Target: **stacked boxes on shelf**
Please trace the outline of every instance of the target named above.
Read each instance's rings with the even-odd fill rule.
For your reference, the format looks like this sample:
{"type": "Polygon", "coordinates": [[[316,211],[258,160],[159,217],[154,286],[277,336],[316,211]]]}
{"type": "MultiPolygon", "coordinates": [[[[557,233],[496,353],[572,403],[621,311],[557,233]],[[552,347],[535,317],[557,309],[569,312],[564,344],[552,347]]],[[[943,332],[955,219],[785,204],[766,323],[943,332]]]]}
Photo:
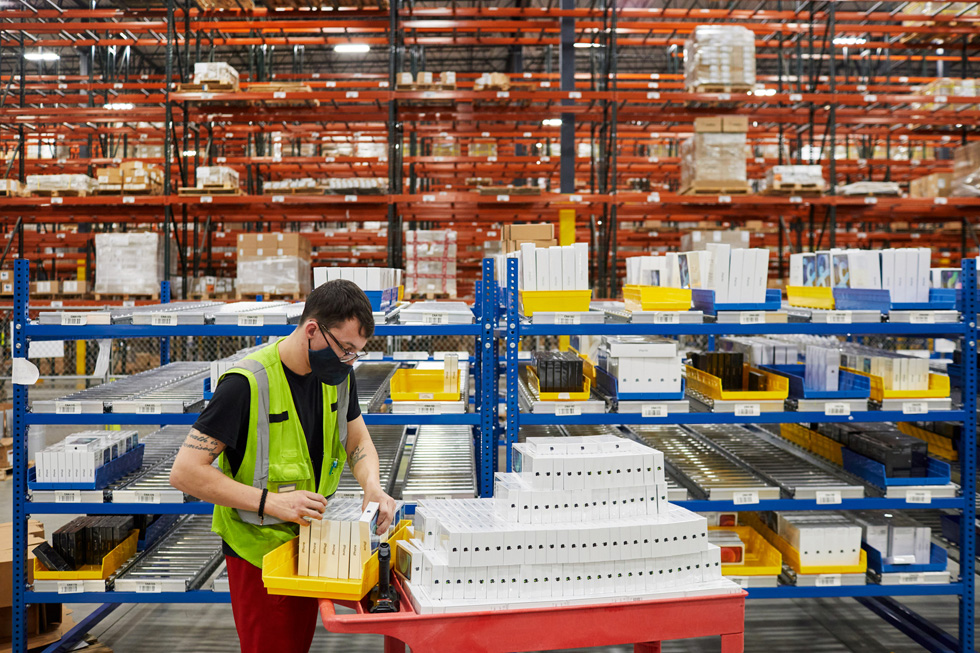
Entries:
{"type": "Polygon", "coordinates": [[[928,447],[926,442],[905,434],[890,424],[878,423],[865,423],[863,424],[818,424],[817,428],[819,432],[858,454],[881,464],[885,470],[885,476],[891,478],[921,478],[927,476],[928,462],[928,447]]]}
{"type": "Polygon", "coordinates": [[[684,44],[684,64],[685,86],[687,90],[698,92],[729,91],[747,91],[752,89],[756,82],[755,57],[755,37],[753,32],[742,26],[698,25],[684,44]]]}
{"type": "Polygon", "coordinates": [[[746,164],[746,143],[747,119],[743,116],[715,116],[695,119],[695,134],[681,143],[681,180],[680,185],[682,193],[743,193],[748,191],[746,164]]]}
{"type": "Polygon", "coordinates": [[[677,253],[669,253],[664,256],[633,257],[627,260],[627,284],[652,285],[663,287],[712,290],[715,294],[715,304],[760,304],[765,302],[769,263],[769,250],[760,248],[752,249],[733,248],[729,245],[711,242],[705,245],[706,249],[677,253]]]}
{"type": "Polygon", "coordinates": [[[170,258],[172,275],[176,270],[177,258],[176,246],[172,240],[165,245],[161,234],[153,232],[131,233],[101,233],[95,235],[96,265],[96,275],[94,292],[100,294],[141,295],[158,295],[164,275],[164,246],[171,247],[170,258]]]}
{"type": "Polygon", "coordinates": [[[766,173],[764,186],[766,190],[771,192],[814,193],[823,192],[826,185],[823,175],[823,171],[821,165],[777,165],[769,169],[766,173]]]}
{"type": "Polygon", "coordinates": [[[851,343],[843,343],[841,363],[845,367],[883,378],[884,390],[911,391],[923,391],[929,389],[929,359],[913,357],[851,343]]]}
{"type": "Polygon", "coordinates": [[[210,87],[228,87],[228,90],[239,91],[239,75],[237,70],[227,63],[223,62],[196,62],[194,66],[193,83],[199,85],[204,85],[210,87]]]}
{"type": "Polygon", "coordinates": [[[100,168],[96,170],[99,192],[105,194],[113,193],[128,194],[136,193],[141,194],[161,194],[163,190],[164,177],[162,169],[154,165],[145,164],[141,161],[128,161],[123,163],[117,168],[100,168]]]}
{"type": "Polygon", "coordinates": [[[954,165],[952,177],[953,191],[951,195],[961,197],[975,197],[980,196],[980,141],[954,149],[954,165]]]}
{"type": "Polygon", "coordinates": [[[644,394],[679,393],[682,389],[682,357],[678,355],[677,342],[659,337],[629,336],[612,337],[604,336],[600,342],[597,354],[598,366],[617,379],[617,388],[620,393],[640,393],[644,394]]]}
{"type": "Polygon", "coordinates": [[[861,527],[863,540],[869,546],[877,550],[886,564],[929,564],[931,555],[931,529],[898,511],[891,513],[860,511],[852,514],[853,521],[861,527]]]}
{"type": "Polygon", "coordinates": [[[18,197],[25,196],[27,192],[24,185],[20,181],[12,179],[0,179],[0,197],[18,197]]]}
{"type": "Polygon", "coordinates": [[[904,302],[925,303],[929,301],[929,289],[933,284],[931,262],[932,253],[930,248],[901,248],[876,251],[852,249],[846,250],[821,250],[814,253],[792,254],[790,258],[790,286],[822,287],[889,290],[891,302],[904,302]]]}
{"type": "Polygon", "coordinates": [[[403,270],[393,268],[368,267],[318,267],[313,270],[315,288],[325,283],[337,279],[349,280],[353,282],[364,291],[381,291],[400,286],[403,270]]]}
{"type": "Polygon", "coordinates": [[[952,173],[932,173],[932,174],[911,180],[909,183],[909,197],[920,198],[949,197],[952,193],[953,189],[953,177],[952,173]]]}
{"type": "Polygon", "coordinates": [[[410,230],[405,232],[406,246],[405,250],[406,270],[406,293],[420,295],[446,294],[450,297],[456,297],[456,282],[457,234],[454,230],[410,230]]]}
{"type": "Polygon", "coordinates": [[[26,190],[28,194],[44,196],[51,195],[86,196],[96,191],[98,187],[97,180],[82,174],[56,174],[52,175],[27,175],[26,180],[26,190]]]}
{"type": "MultiPolygon", "coordinates": [[[[500,258],[515,258],[519,260],[518,284],[520,289],[526,291],[555,291],[588,290],[588,243],[581,243],[565,246],[539,246],[534,242],[521,242],[519,250],[510,252],[500,258]]],[[[506,270],[505,260],[500,260],[498,264],[501,270],[506,270]]],[[[542,227],[552,225],[538,225],[542,227]]]]}
{"type": "Polygon", "coordinates": [[[232,168],[225,166],[199,166],[196,170],[196,188],[201,189],[230,190],[237,190],[239,187],[239,175],[237,171],[232,168]]]}
{"type": "Polygon", "coordinates": [[[238,245],[236,292],[240,295],[305,295],[311,291],[311,242],[299,233],[263,233],[239,234],[238,245]]]}

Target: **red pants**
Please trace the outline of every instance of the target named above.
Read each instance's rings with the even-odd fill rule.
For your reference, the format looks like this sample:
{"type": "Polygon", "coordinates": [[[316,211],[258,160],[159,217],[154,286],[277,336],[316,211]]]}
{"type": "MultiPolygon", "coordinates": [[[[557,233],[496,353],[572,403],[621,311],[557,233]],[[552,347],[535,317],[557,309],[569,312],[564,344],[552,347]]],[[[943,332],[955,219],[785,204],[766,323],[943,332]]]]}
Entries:
{"type": "Polygon", "coordinates": [[[226,556],[231,599],[236,628],[239,636],[242,653],[308,653],[312,643],[319,613],[317,599],[300,597],[269,595],[264,586],[260,569],[243,559],[226,556]]]}

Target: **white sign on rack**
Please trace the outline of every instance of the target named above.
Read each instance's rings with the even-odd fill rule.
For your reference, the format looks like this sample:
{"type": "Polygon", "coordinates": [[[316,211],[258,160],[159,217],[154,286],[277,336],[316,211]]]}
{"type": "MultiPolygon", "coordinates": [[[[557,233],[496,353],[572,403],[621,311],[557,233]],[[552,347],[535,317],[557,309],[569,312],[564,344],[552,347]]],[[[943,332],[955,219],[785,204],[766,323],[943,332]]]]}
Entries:
{"type": "Polygon", "coordinates": [[[928,405],[924,402],[903,402],[902,409],[903,414],[924,414],[928,412],[928,405]]]}
{"type": "Polygon", "coordinates": [[[581,407],[577,405],[560,405],[555,407],[555,415],[560,417],[561,416],[576,416],[581,415],[581,407]]]}
{"type": "Polygon", "coordinates": [[[555,325],[579,325],[581,321],[580,315],[575,313],[557,313],[555,316],[555,325]]]}
{"type": "Polygon", "coordinates": [[[154,402],[146,402],[138,405],[137,410],[138,414],[162,414],[162,407],[160,403],[154,402]]]}
{"type": "Polygon", "coordinates": [[[250,315],[246,314],[244,315],[239,315],[237,321],[239,327],[259,327],[264,326],[264,316],[260,315],[250,315]]]}
{"type": "Polygon", "coordinates": [[[443,325],[449,323],[449,313],[423,313],[422,318],[422,322],[426,325],[443,325]]]}
{"type": "Polygon", "coordinates": [[[761,413],[761,408],[759,404],[755,403],[756,404],[735,404],[734,410],[734,414],[739,417],[752,416],[759,416],[761,413]]]}
{"type": "Polygon", "coordinates": [[[177,319],[177,315],[173,313],[155,313],[151,315],[151,325],[158,327],[170,327],[177,326],[178,321],[177,319]]]}
{"type": "Polygon", "coordinates": [[[923,504],[930,504],[932,497],[930,490],[920,489],[906,491],[906,503],[923,504]]]}
{"type": "Polygon", "coordinates": [[[642,406],[642,417],[647,418],[651,418],[666,417],[668,414],[668,406],[665,404],[647,404],[642,406]]]}
{"type": "Polygon", "coordinates": [[[679,324],[679,314],[675,312],[656,312],[653,317],[654,324],[679,324]]]}
{"type": "Polygon", "coordinates": [[[841,586],[841,574],[819,574],[815,580],[815,585],[818,587],[837,587],[841,586]]]}
{"type": "Polygon", "coordinates": [[[148,581],[142,581],[137,584],[137,593],[162,593],[162,585],[160,582],[148,581]]]}
{"type": "Polygon", "coordinates": [[[82,314],[63,313],[61,316],[61,326],[83,326],[87,324],[87,316],[82,314]]]}
{"type": "Polygon", "coordinates": [[[853,320],[852,312],[849,310],[836,310],[828,312],[826,320],[828,324],[851,324],[853,320]]]}
{"type": "Polygon", "coordinates": [[[925,579],[924,574],[920,573],[899,573],[899,584],[920,584],[924,583],[925,579]]]}
{"type": "Polygon", "coordinates": [[[935,324],[935,313],[931,311],[911,311],[909,320],[911,324],[935,324]]]}
{"type": "Polygon", "coordinates": [[[58,594],[74,594],[83,592],[83,581],[58,581],[58,594]]]}
{"type": "Polygon", "coordinates": [[[55,492],[55,503],[81,503],[81,495],[79,490],[64,490],[55,492]]]}
{"type": "Polygon", "coordinates": [[[161,501],[160,493],[157,491],[141,491],[136,494],[137,503],[146,504],[159,504],[161,501]]]}
{"type": "Polygon", "coordinates": [[[739,318],[739,323],[743,325],[750,325],[761,324],[766,323],[765,312],[761,311],[741,311],[739,318]]]}
{"type": "Polygon", "coordinates": [[[840,491],[816,491],[816,503],[819,505],[823,505],[840,504],[842,500],[840,491]]]}
{"type": "Polygon", "coordinates": [[[825,414],[829,416],[847,416],[851,414],[851,407],[849,403],[843,402],[830,402],[825,404],[825,414]]]}
{"type": "Polygon", "coordinates": [[[71,415],[81,414],[81,403],[74,401],[57,401],[55,404],[56,414],[62,415],[67,414],[73,414],[71,415]]]}
{"type": "Polygon", "coordinates": [[[759,503],[758,491],[737,491],[733,493],[733,503],[736,505],[746,505],[759,503]]]}
{"type": "Polygon", "coordinates": [[[437,414],[438,410],[438,406],[435,404],[431,404],[421,403],[416,405],[416,414],[423,415],[432,415],[437,414]]]}

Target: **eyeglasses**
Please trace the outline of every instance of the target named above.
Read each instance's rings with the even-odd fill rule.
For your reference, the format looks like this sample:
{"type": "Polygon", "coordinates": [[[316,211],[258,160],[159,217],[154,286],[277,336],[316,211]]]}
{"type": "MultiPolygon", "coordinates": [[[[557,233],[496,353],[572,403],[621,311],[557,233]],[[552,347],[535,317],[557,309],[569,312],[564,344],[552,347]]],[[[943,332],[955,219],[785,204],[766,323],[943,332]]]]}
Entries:
{"type": "Polygon", "coordinates": [[[366,355],[366,352],[362,353],[353,352],[346,349],[343,346],[328,330],[318,323],[318,327],[324,335],[325,339],[328,334],[335,344],[342,350],[343,354],[340,358],[341,362],[347,363],[351,363],[366,355]]]}

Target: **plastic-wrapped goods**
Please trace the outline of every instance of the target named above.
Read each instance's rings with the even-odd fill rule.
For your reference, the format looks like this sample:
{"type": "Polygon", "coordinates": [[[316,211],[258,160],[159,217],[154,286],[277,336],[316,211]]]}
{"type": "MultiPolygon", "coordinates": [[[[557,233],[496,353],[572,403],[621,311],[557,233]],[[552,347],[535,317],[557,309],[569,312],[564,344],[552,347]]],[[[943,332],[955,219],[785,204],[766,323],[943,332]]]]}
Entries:
{"type": "Polygon", "coordinates": [[[706,182],[710,184],[730,183],[734,185],[745,184],[747,179],[746,164],[746,135],[742,133],[697,133],[681,143],[681,189],[690,189],[706,182]]]}
{"type": "Polygon", "coordinates": [[[232,168],[225,166],[201,166],[196,169],[196,183],[198,188],[204,188],[210,186],[226,186],[239,187],[239,175],[237,171],[232,168]]]}
{"type": "Polygon", "coordinates": [[[225,62],[197,62],[194,67],[194,84],[230,85],[237,91],[239,88],[239,75],[237,70],[225,62]]]}
{"type": "Polygon", "coordinates": [[[309,261],[296,256],[268,256],[264,257],[250,256],[239,257],[237,264],[237,276],[236,283],[237,293],[241,295],[275,295],[308,294],[311,290],[311,266],[309,261]]]}
{"type": "MultiPolygon", "coordinates": [[[[914,103],[912,108],[921,108],[929,111],[938,110],[950,106],[940,98],[961,97],[974,97],[980,94],[980,80],[969,78],[965,79],[944,77],[936,79],[926,85],[913,89],[913,94],[931,96],[939,98],[936,102],[922,104],[914,103]]],[[[975,110],[977,105],[957,104],[952,106],[958,111],[975,110]]]]}
{"type": "Polygon", "coordinates": [[[756,81],[755,64],[755,41],[753,32],[743,26],[701,25],[695,28],[691,38],[685,41],[684,50],[685,84],[687,89],[697,91],[708,85],[718,85],[728,87],[753,87],[756,81]]]}
{"type": "MultiPolygon", "coordinates": [[[[96,276],[94,293],[105,294],[153,295],[160,293],[160,284],[164,275],[164,244],[161,234],[154,232],[141,233],[97,233],[95,238],[96,258],[96,276]]],[[[172,239],[169,243],[170,249],[171,274],[175,272],[178,258],[175,244],[172,239]]]]}
{"type": "Polygon", "coordinates": [[[56,174],[52,175],[28,175],[26,179],[28,193],[41,192],[75,192],[83,195],[96,191],[98,184],[94,178],[79,174],[56,174]]]}
{"type": "Polygon", "coordinates": [[[11,179],[0,179],[0,196],[13,197],[18,197],[24,195],[24,186],[20,181],[11,179]]]}
{"type": "Polygon", "coordinates": [[[443,293],[454,297],[456,293],[456,275],[457,233],[452,230],[436,230],[432,231],[406,231],[406,292],[419,294],[432,293],[443,293]]]}
{"type": "Polygon", "coordinates": [[[773,189],[785,188],[805,190],[823,190],[825,186],[822,167],[818,165],[776,165],[767,171],[765,181],[766,188],[773,189]]]}
{"type": "Polygon", "coordinates": [[[957,148],[954,153],[953,190],[952,195],[959,197],[975,197],[980,196],[980,142],[976,142],[969,145],[957,148]]]}
{"type": "Polygon", "coordinates": [[[953,177],[951,173],[934,173],[915,179],[909,181],[909,196],[921,198],[946,197],[950,196],[953,189],[953,177]]]}

